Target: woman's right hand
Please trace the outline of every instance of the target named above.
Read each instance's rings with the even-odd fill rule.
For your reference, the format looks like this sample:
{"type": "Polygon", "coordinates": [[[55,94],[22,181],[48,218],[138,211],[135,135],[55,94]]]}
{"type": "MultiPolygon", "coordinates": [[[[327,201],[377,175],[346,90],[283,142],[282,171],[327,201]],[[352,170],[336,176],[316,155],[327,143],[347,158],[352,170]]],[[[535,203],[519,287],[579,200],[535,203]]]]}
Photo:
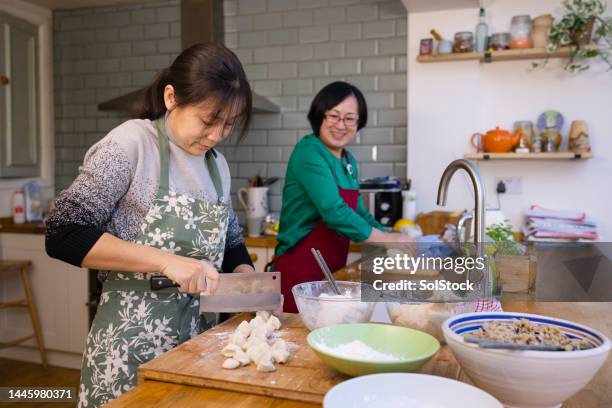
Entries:
{"type": "Polygon", "coordinates": [[[204,260],[197,260],[176,255],[170,255],[167,259],[166,263],[160,269],[161,272],[180,286],[179,291],[187,293],[198,293],[203,292],[206,294],[214,293],[217,288],[219,280],[219,273],[210,263],[204,260]]]}

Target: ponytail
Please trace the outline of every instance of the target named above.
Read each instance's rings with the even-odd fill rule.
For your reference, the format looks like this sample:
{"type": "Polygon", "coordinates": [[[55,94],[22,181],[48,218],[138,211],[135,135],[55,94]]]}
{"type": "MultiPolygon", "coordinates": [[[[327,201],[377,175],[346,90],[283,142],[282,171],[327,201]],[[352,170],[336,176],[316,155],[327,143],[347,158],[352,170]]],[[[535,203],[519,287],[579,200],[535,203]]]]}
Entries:
{"type": "Polygon", "coordinates": [[[166,86],[171,83],[170,74],[170,67],[166,67],[158,73],[146,90],[145,97],[141,112],[139,113],[138,118],[154,120],[164,115],[166,111],[165,101],[164,100],[164,90],[166,86]]]}

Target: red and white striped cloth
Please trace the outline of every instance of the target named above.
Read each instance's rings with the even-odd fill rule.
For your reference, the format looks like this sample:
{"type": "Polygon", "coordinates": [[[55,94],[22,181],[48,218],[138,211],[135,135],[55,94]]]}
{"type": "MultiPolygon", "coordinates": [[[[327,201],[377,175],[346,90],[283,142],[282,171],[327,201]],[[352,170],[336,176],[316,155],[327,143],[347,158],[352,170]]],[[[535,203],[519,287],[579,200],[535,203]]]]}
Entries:
{"type": "Polygon", "coordinates": [[[454,314],[458,314],[478,312],[502,312],[503,310],[500,302],[492,298],[484,298],[474,302],[465,303],[458,306],[454,309],[454,314]]]}

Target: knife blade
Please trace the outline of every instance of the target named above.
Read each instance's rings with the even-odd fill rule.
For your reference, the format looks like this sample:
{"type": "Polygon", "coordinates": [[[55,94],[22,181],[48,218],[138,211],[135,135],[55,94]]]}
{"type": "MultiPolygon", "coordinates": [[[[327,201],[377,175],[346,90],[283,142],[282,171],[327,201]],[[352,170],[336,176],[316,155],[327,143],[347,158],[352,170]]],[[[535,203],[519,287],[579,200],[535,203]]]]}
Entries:
{"type": "Polygon", "coordinates": [[[225,312],[232,313],[248,311],[273,310],[280,308],[281,304],[281,299],[280,272],[253,272],[249,273],[238,273],[220,274],[219,283],[216,291],[212,294],[200,293],[200,312],[225,312]]]}

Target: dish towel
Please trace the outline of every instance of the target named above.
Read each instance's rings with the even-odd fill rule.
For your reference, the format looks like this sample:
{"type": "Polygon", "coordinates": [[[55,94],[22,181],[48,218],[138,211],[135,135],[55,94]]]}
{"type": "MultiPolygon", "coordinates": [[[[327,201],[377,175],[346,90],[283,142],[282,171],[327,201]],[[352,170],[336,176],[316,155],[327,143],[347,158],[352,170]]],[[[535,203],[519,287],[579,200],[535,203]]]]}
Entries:
{"type": "Polygon", "coordinates": [[[503,310],[500,302],[492,298],[485,298],[474,302],[464,303],[457,306],[453,311],[455,315],[459,314],[479,312],[502,312],[503,310]]]}

